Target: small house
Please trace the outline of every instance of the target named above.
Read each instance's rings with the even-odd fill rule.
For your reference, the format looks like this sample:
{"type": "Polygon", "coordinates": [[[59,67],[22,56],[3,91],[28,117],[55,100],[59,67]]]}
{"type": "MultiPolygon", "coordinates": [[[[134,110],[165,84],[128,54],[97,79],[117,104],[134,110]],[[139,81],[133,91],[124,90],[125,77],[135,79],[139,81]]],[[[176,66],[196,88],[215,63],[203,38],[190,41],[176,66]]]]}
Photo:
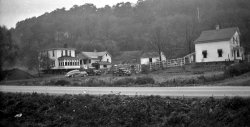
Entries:
{"type": "Polygon", "coordinates": [[[240,40],[240,32],[238,27],[220,29],[217,25],[215,30],[211,30],[203,31],[199,37],[194,41],[195,45],[196,61],[197,62],[212,62],[227,61],[242,60],[243,58],[243,48],[241,47],[240,40]]]}
{"type": "MultiPolygon", "coordinates": [[[[144,65],[142,64],[146,65],[144,64],[154,63],[160,61],[160,56],[158,52],[144,52],[141,57],[140,60],[141,64],[144,65]]],[[[162,51],[161,54],[161,61],[166,61],[166,57],[162,51]]]]}

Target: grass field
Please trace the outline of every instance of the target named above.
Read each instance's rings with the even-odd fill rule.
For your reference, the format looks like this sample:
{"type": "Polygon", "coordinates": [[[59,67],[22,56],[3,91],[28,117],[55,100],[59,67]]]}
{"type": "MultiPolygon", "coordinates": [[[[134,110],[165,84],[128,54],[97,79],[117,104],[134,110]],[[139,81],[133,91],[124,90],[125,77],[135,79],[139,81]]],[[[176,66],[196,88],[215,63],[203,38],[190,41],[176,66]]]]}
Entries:
{"type": "Polygon", "coordinates": [[[24,80],[18,80],[4,81],[0,82],[0,84],[9,85],[37,85],[46,86],[50,85],[63,86],[153,86],[160,86],[164,87],[171,86],[190,86],[213,85],[217,85],[222,86],[220,85],[241,86],[246,86],[250,85],[249,80],[250,82],[250,72],[242,75],[231,77],[225,77],[223,70],[203,71],[185,71],[178,69],[174,70],[174,69],[165,70],[156,71],[146,74],[134,74],[131,76],[114,76],[110,74],[98,76],[79,77],[75,78],[67,78],[62,75],[43,75],[39,78],[28,79],[24,80]]]}
{"type": "Polygon", "coordinates": [[[221,99],[209,98],[170,98],[166,97],[164,98],[157,96],[147,96],[149,97],[139,96],[132,97],[124,96],[109,95],[101,96],[77,95],[72,95],[54,96],[38,94],[20,94],[0,93],[0,126],[34,126],[38,127],[51,126],[69,127],[70,126],[107,126],[111,127],[124,126],[134,126],[138,127],[153,126],[176,126],[181,127],[185,126],[196,127],[200,126],[207,127],[215,126],[216,127],[245,127],[250,126],[250,98],[225,98],[221,99]]]}

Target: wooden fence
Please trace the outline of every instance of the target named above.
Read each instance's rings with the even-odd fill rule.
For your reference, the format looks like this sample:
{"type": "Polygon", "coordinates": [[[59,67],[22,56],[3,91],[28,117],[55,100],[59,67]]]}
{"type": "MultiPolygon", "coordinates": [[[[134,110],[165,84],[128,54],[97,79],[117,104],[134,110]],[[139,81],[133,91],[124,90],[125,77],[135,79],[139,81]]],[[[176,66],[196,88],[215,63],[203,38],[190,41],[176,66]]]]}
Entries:
{"type": "Polygon", "coordinates": [[[195,53],[190,53],[192,54],[189,54],[181,58],[172,59],[168,59],[165,61],[158,61],[153,63],[149,63],[149,69],[152,70],[158,70],[162,68],[177,67],[183,66],[183,65],[195,62],[195,53]]]}

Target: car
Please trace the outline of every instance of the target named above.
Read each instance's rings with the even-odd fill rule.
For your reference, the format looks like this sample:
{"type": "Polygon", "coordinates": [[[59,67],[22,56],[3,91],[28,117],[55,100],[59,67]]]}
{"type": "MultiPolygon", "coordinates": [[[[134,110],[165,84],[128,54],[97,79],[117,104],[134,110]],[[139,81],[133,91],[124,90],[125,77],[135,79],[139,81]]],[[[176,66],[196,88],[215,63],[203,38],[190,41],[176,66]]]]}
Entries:
{"type": "Polygon", "coordinates": [[[113,75],[118,76],[130,76],[132,74],[131,71],[125,68],[118,68],[117,70],[113,72],[113,75]]]}
{"type": "Polygon", "coordinates": [[[73,77],[84,77],[88,75],[86,71],[72,70],[73,71],[68,71],[70,72],[66,73],[65,77],[70,77],[68,78],[73,77]]]}

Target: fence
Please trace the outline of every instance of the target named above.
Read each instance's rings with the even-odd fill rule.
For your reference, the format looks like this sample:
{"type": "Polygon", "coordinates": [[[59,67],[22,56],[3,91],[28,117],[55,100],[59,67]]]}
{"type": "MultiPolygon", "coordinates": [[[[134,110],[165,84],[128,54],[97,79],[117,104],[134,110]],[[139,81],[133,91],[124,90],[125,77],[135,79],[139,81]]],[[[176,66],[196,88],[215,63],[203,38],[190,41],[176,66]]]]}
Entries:
{"type": "Polygon", "coordinates": [[[189,63],[193,63],[195,59],[195,52],[190,54],[189,54],[181,58],[172,59],[168,59],[165,61],[158,61],[153,63],[149,63],[149,69],[152,70],[158,70],[162,68],[177,67],[182,66],[189,63]]]}

